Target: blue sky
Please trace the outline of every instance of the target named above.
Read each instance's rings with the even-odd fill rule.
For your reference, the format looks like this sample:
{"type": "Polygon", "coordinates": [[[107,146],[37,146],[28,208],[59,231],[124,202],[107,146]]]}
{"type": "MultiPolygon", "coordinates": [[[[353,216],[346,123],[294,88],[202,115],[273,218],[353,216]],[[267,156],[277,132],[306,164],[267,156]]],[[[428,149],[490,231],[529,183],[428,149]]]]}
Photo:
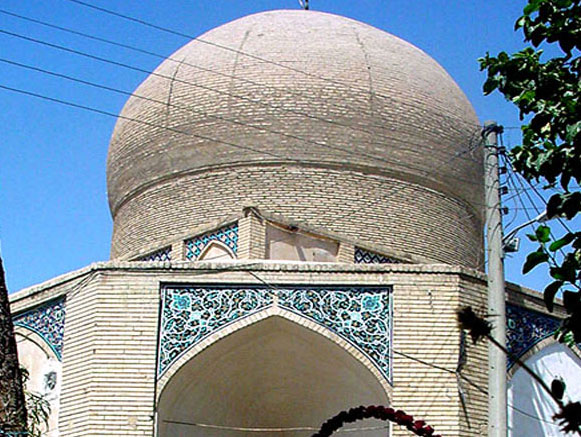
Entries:
{"type": "MultiPolygon", "coordinates": [[[[9,290],[15,291],[100,260],[108,259],[112,223],[107,204],[105,174],[107,147],[116,119],[0,89],[0,122],[2,134],[0,144],[0,234],[9,290]]],[[[437,60],[454,78],[470,99],[481,121],[493,119],[510,128],[519,125],[516,109],[499,96],[483,97],[481,90],[485,75],[478,70],[477,58],[489,51],[494,54],[501,50],[512,52],[522,47],[522,37],[513,31],[514,22],[521,12],[524,1],[491,0],[474,2],[379,0],[310,0],[312,9],[351,17],[392,33],[416,45],[437,60]]],[[[168,56],[189,40],[107,15],[66,0],[3,0],[0,9],[145,49],[168,56]]],[[[271,9],[299,9],[298,0],[244,0],[180,1],[126,0],[122,1],[86,0],[94,4],[193,36],[245,15],[271,9]]],[[[145,73],[126,70],[0,33],[0,58],[31,65],[131,92],[146,77],[145,73]]],[[[126,100],[124,96],[76,84],[0,62],[0,86],[9,86],[118,114],[126,100]]],[[[0,13],[0,29],[132,65],[151,71],[159,64],[160,59],[54,30],[0,13]]],[[[507,279],[537,289],[546,283],[546,275],[540,270],[523,278],[519,273],[522,259],[521,255],[507,259],[507,279]]],[[[508,229],[526,220],[524,210],[512,209],[507,217],[508,229]]],[[[507,129],[505,139],[507,145],[519,143],[518,129],[507,129]]],[[[535,210],[526,210],[533,217],[535,210]]],[[[520,254],[527,253],[524,245],[520,254]]]]}

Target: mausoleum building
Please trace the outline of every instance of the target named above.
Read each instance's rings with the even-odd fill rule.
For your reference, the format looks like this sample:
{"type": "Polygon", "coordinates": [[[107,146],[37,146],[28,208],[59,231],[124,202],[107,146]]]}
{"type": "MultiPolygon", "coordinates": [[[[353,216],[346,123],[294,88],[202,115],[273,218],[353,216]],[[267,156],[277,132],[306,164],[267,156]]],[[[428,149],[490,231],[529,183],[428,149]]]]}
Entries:
{"type": "MultiPolygon", "coordinates": [[[[420,49],[388,33],[344,17],[312,11],[272,11],[245,17],[217,28],[188,43],[162,63],[135,91],[121,112],[109,146],[107,181],[113,228],[110,261],[99,262],[11,295],[21,362],[30,369],[33,388],[47,394],[52,406],[49,436],[249,436],[258,428],[264,436],[307,436],[337,412],[358,405],[386,404],[426,421],[444,436],[487,435],[487,348],[467,341],[456,325],[455,309],[466,304],[486,313],[486,278],[483,272],[483,173],[480,123],[465,95],[441,66],[420,49]]],[[[521,356],[544,360],[556,353],[569,369],[581,368],[575,352],[561,350],[551,339],[563,308],[547,314],[539,294],[512,285],[507,292],[510,348],[521,356]]],[[[367,437],[411,435],[404,429],[371,420],[350,425],[361,429],[352,435],[367,437]]],[[[530,384],[510,362],[512,404],[530,384]]]]}

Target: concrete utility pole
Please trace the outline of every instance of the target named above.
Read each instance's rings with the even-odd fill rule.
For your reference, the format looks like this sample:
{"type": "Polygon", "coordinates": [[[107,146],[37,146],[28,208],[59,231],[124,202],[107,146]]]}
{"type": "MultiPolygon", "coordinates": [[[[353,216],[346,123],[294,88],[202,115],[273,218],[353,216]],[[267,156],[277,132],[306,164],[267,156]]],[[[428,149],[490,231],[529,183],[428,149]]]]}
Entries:
{"type": "MultiPolygon", "coordinates": [[[[484,159],[487,240],[488,276],[488,314],[491,318],[493,326],[491,336],[502,345],[506,345],[506,310],[502,239],[503,235],[500,206],[498,152],[497,134],[502,132],[502,128],[492,121],[487,121],[484,127],[484,159]]],[[[507,402],[506,371],[507,359],[505,354],[489,341],[489,381],[488,385],[489,399],[489,418],[488,433],[489,437],[507,437],[507,402]]]]}

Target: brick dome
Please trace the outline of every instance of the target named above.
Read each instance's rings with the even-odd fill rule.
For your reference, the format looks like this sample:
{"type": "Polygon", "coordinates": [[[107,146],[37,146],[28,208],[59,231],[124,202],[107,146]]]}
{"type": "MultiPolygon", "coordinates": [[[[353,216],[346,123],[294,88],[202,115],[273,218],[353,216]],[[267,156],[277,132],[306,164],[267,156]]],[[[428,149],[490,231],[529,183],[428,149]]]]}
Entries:
{"type": "Polygon", "coordinates": [[[423,256],[430,260],[475,266],[479,261],[482,248],[481,224],[482,178],[480,154],[466,151],[477,143],[479,121],[466,97],[442,67],[418,48],[388,33],[344,17],[312,11],[283,10],[255,14],[218,27],[179,49],[141,84],[123,108],[110,142],[107,171],[109,201],[114,223],[112,258],[126,258],[146,247],[165,244],[193,228],[231,215],[250,205],[360,241],[423,256]]]}

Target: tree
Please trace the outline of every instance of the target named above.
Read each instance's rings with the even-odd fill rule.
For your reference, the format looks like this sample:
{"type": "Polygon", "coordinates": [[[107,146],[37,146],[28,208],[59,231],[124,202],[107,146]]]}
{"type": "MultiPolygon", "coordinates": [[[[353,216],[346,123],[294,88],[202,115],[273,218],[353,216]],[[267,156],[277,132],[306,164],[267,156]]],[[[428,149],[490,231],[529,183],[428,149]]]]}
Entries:
{"type": "Polygon", "coordinates": [[[25,389],[29,378],[29,372],[24,367],[20,367],[23,381],[26,408],[28,421],[27,426],[27,433],[28,437],[42,437],[44,430],[47,429],[51,410],[49,401],[47,399],[45,394],[38,393],[25,389]]]}
{"type": "Polygon", "coordinates": [[[27,414],[21,370],[18,361],[15,337],[14,336],[14,328],[11,317],[2,259],[0,257],[0,431],[9,432],[26,432],[27,426],[27,414]]]}
{"type": "Polygon", "coordinates": [[[510,151],[509,158],[515,170],[530,182],[545,183],[544,189],[554,192],[547,202],[546,211],[548,217],[559,217],[568,231],[556,236],[549,226],[541,224],[529,238],[538,244],[538,249],[528,254],[522,272],[527,273],[537,266],[546,265],[553,281],[544,288],[544,299],[548,310],[552,312],[555,295],[562,290],[564,305],[568,315],[563,322],[558,334],[560,341],[572,344],[581,342],[581,231],[570,228],[571,220],[581,211],[581,106],[579,102],[581,95],[581,59],[579,55],[581,48],[581,0],[529,0],[514,29],[522,31],[528,47],[512,55],[502,52],[493,57],[488,54],[479,60],[481,69],[487,71],[487,79],[483,88],[485,95],[497,90],[518,107],[521,120],[525,121],[522,127],[522,144],[510,151]],[[549,59],[544,59],[543,48],[558,53],[549,59]]]}

